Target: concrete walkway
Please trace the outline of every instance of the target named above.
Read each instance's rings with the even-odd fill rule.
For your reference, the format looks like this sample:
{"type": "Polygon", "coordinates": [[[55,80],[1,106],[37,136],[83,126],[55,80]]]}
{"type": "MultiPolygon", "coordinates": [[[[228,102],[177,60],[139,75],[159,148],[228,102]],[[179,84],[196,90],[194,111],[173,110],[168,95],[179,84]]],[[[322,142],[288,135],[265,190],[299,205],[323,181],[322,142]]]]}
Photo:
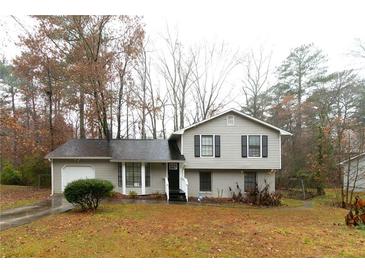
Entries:
{"type": "Polygon", "coordinates": [[[64,212],[69,210],[73,208],[73,206],[65,200],[63,196],[55,196],[48,200],[37,203],[33,205],[16,208],[7,210],[0,213],[0,232],[9,228],[21,225],[26,224],[51,214],[64,212]]]}

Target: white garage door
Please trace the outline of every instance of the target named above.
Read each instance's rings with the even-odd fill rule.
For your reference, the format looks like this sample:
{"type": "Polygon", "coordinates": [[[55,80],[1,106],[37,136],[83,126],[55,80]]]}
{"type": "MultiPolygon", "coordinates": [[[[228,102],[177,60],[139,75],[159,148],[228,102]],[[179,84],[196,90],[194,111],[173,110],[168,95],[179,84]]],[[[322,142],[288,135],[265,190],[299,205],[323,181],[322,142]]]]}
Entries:
{"type": "Polygon", "coordinates": [[[62,190],[63,192],[67,184],[75,180],[82,179],[90,178],[91,179],[95,178],[95,171],[93,167],[89,166],[65,166],[62,170],[62,190]]]}

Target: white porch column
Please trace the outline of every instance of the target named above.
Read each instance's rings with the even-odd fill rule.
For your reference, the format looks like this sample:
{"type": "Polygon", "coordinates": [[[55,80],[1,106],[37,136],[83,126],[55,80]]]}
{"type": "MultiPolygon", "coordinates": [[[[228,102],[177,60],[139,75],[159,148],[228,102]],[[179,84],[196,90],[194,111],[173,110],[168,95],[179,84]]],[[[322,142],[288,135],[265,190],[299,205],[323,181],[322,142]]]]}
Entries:
{"type": "Polygon", "coordinates": [[[145,164],[143,161],[141,164],[141,181],[142,185],[141,187],[142,195],[146,194],[145,185],[145,164]]]}
{"type": "Polygon", "coordinates": [[[182,185],[183,183],[181,179],[183,176],[183,172],[182,163],[177,164],[179,165],[179,189],[183,189],[182,185]]]}
{"type": "Polygon", "coordinates": [[[54,174],[53,163],[53,159],[49,160],[51,161],[51,196],[53,196],[54,192],[54,174]]]}
{"type": "Polygon", "coordinates": [[[126,173],[125,162],[123,162],[122,165],[122,192],[125,196],[127,194],[126,191],[126,173]]]}

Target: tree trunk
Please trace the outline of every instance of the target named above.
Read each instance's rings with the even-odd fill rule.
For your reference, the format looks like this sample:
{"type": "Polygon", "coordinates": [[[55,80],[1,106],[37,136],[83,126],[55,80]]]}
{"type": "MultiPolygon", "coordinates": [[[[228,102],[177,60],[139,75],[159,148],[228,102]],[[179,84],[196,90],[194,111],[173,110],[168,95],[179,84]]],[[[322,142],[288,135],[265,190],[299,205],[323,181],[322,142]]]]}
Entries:
{"type": "Polygon", "coordinates": [[[126,113],[126,139],[129,139],[129,94],[127,98],[126,113]]]}
{"type": "Polygon", "coordinates": [[[50,141],[50,149],[53,150],[54,148],[54,138],[53,121],[52,117],[53,115],[53,100],[52,102],[53,96],[53,89],[51,79],[51,72],[48,66],[47,68],[48,87],[47,96],[48,94],[49,112],[49,123],[50,141]]]}
{"type": "Polygon", "coordinates": [[[126,60],[122,70],[123,71],[119,72],[119,77],[120,85],[118,93],[118,100],[117,119],[117,134],[116,138],[119,139],[121,139],[121,118],[122,102],[124,87],[124,78],[126,70],[127,62],[127,60],[126,60]]]}
{"type": "Polygon", "coordinates": [[[162,107],[162,120],[161,118],[162,127],[163,139],[166,139],[166,127],[165,123],[166,109],[165,103],[163,103],[164,105],[162,107]]]}
{"type": "Polygon", "coordinates": [[[86,138],[85,129],[85,95],[83,90],[81,88],[80,93],[79,109],[79,113],[80,129],[80,139],[84,139],[86,138]]]}
{"type": "Polygon", "coordinates": [[[123,90],[124,86],[122,77],[120,75],[120,81],[121,81],[119,90],[118,95],[118,99],[117,116],[117,132],[116,139],[121,139],[121,114],[122,104],[123,90]]]}
{"type": "Polygon", "coordinates": [[[184,128],[185,111],[185,91],[183,91],[182,94],[180,109],[180,124],[179,128],[181,129],[184,128]]]}
{"type": "MultiPolygon", "coordinates": [[[[14,131],[13,142],[13,162],[14,164],[18,164],[17,151],[17,140],[18,136],[14,131]]],[[[11,101],[12,105],[12,112],[14,120],[16,119],[16,115],[15,100],[15,96],[14,87],[12,86],[10,86],[11,101]]]]}
{"type": "Polygon", "coordinates": [[[145,126],[146,122],[146,89],[144,84],[143,90],[143,94],[142,107],[142,111],[141,128],[141,135],[142,139],[146,139],[146,130],[145,126]]]}

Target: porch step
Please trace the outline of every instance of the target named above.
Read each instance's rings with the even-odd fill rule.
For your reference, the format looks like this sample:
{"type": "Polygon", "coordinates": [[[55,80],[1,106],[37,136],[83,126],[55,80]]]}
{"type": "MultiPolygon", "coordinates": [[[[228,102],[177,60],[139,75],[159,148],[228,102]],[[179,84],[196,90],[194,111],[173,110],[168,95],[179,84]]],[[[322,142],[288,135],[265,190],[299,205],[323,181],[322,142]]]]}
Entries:
{"type": "Polygon", "coordinates": [[[170,191],[169,192],[169,201],[175,201],[186,202],[185,192],[181,190],[172,190],[170,191]]]}

